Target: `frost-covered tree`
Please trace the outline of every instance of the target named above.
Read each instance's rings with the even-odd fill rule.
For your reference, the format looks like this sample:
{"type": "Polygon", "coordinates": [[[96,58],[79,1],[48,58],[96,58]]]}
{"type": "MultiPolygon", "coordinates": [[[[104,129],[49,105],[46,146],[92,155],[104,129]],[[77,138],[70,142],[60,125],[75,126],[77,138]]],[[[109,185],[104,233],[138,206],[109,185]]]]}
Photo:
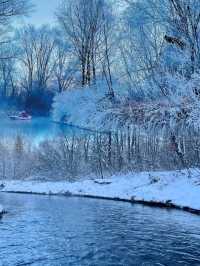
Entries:
{"type": "Polygon", "coordinates": [[[25,104],[26,108],[34,109],[36,111],[48,112],[50,108],[51,103],[54,92],[49,89],[52,81],[54,72],[55,64],[54,51],[56,46],[55,37],[55,32],[50,27],[46,26],[41,26],[39,29],[29,24],[29,26],[22,28],[17,34],[18,39],[17,44],[19,48],[18,58],[20,71],[21,75],[20,77],[21,89],[21,97],[25,98],[25,104]]]}
{"type": "Polygon", "coordinates": [[[19,33],[19,43],[21,50],[21,54],[18,56],[22,64],[22,69],[25,70],[24,83],[23,85],[27,92],[31,92],[33,90],[33,86],[36,86],[40,89],[46,89],[48,80],[50,79],[54,69],[53,53],[55,46],[55,39],[54,32],[50,28],[46,26],[42,26],[41,28],[37,29],[33,26],[29,26],[22,29],[19,33]]]}
{"type": "Polygon", "coordinates": [[[0,85],[1,97],[4,99],[15,96],[17,92],[16,83],[16,59],[12,58],[2,59],[0,59],[0,85]]]}
{"type": "Polygon", "coordinates": [[[167,0],[131,1],[126,0],[127,6],[124,15],[124,25],[126,34],[122,34],[125,41],[122,46],[122,57],[124,62],[126,73],[130,81],[136,82],[143,80],[148,80],[149,85],[145,87],[148,91],[148,95],[151,90],[158,95],[155,91],[160,91],[161,95],[167,96],[168,90],[166,80],[169,74],[177,79],[177,76],[181,76],[189,78],[199,69],[199,54],[200,6],[200,2],[196,0],[167,0]]]}
{"type": "MultiPolygon", "coordinates": [[[[105,45],[109,46],[107,42],[108,36],[108,29],[107,25],[109,18],[110,20],[109,14],[110,6],[103,0],[71,0],[69,1],[64,1],[57,13],[58,20],[61,26],[67,37],[71,42],[73,49],[73,51],[79,61],[79,67],[81,74],[81,80],[82,86],[89,85],[96,80],[99,63],[102,62],[102,57],[107,56],[107,65],[108,63],[108,46],[106,49],[107,53],[105,53],[105,45]]],[[[106,66],[104,62],[104,67],[106,66]]]]}
{"type": "MultiPolygon", "coordinates": [[[[30,2],[29,0],[0,0],[0,34],[1,36],[6,34],[10,25],[14,18],[24,15],[25,15],[30,8],[31,7],[30,2]]],[[[3,41],[2,39],[1,42],[3,41]]]]}
{"type": "Polygon", "coordinates": [[[27,13],[31,8],[31,1],[27,0],[0,0],[0,77],[1,97],[5,97],[14,95],[16,87],[15,80],[15,61],[16,63],[15,57],[16,55],[12,46],[12,39],[10,35],[12,28],[12,24],[17,18],[27,14],[27,13]]]}
{"type": "Polygon", "coordinates": [[[54,51],[54,56],[55,64],[53,76],[54,74],[57,85],[59,94],[60,93],[66,90],[71,86],[74,84],[77,71],[77,61],[72,52],[71,53],[72,48],[63,37],[63,32],[59,30],[56,30],[56,43],[54,51]]]}

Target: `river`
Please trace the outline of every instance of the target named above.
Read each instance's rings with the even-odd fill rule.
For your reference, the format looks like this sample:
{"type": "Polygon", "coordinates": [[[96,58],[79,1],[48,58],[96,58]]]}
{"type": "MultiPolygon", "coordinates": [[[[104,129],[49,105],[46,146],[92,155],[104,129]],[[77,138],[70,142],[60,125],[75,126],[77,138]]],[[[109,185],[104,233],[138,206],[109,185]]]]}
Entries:
{"type": "Polygon", "coordinates": [[[47,117],[40,117],[34,118],[30,121],[11,120],[7,117],[5,116],[4,118],[1,114],[0,119],[0,126],[1,128],[0,133],[0,137],[3,138],[12,138],[17,136],[18,135],[26,137],[32,140],[36,143],[40,142],[44,140],[51,139],[61,136],[70,136],[79,135],[77,136],[88,134],[92,132],[88,132],[90,131],[80,129],[75,127],[52,122],[51,118],[47,117]]]}
{"type": "Polygon", "coordinates": [[[168,266],[183,265],[200,265],[200,217],[180,211],[146,207],[139,205],[132,205],[128,203],[101,200],[77,198],[70,198],[51,196],[25,195],[19,194],[6,194],[0,193],[0,203],[4,205],[8,212],[0,222],[0,266],[20,266],[25,265],[44,266],[66,266],[70,265],[75,266],[122,266],[143,265],[148,266],[163,265],[168,266]]]}

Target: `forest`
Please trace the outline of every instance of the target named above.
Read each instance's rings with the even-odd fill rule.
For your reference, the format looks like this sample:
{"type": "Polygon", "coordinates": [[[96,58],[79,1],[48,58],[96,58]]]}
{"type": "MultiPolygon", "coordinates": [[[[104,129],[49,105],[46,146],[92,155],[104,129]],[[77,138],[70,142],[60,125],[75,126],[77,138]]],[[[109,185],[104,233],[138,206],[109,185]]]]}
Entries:
{"type": "Polygon", "coordinates": [[[200,68],[200,0],[0,0],[0,266],[18,266],[22,265],[49,266],[140,266],[144,265],[177,266],[200,265],[200,68]]]}
{"type": "Polygon", "coordinates": [[[1,173],[4,178],[8,170],[11,179],[22,174],[16,174],[15,162],[18,168],[26,169],[26,164],[30,165],[24,175],[35,176],[37,171],[52,177],[60,164],[60,172],[58,176],[72,178],[85,175],[96,174],[100,176],[111,175],[117,172],[135,170],[135,171],[187,169],[199,166],[199,156],[200,78],[200,6],[199,0],[151,0],[147,1],[123,0],[114,1],[94,0],[77,0],[61,1],[54,13],[56,20],[54,25],[43,25],[38,27],[34,25],[17,26],[17,19],[23,16],[30,15],[35,11],[32,1],[12,0],[4,2],[0,1],[1,34],[0,57],[0,95],[2,110],[24,110],[34,116],[48,116],[55,122],[86,128],[94,131],[93,135],[82,137],[71,137],[63,135],[61,139],[51,141],[47,140],[32,148],[31,141],[19,135],[8,146],[6,140],[1,139],[1,173]],[[26,161],[20,157],[26,156],[26,161]]]}
{"type": "Polygon", "coordinates": [[[106,111],[113,111],[114,116],[127,116],[131,119],[135,118],[139,122],[146,122],[152,118],[157,124],[161,120],[166,120],[170,116],[175,122],[186,119],[194,125],[197,118],[199,95],[199,19],[199,0],[158,0],[142,1],[120,0],[116,1],[90,0],[63,1],[55,11],[56,25],[44,25],[37,27],[33,25],[15,26],[17,17],[33,13],[34,8],[29,1],[10,0],[0,3],[1,30],[0,63],[0,88],[1,102],[16,106],[21,109],[26,109],[33,113],[47,115],[51,112],[53,101],[56,105],[55,116],[59,118],[67,112],[68,100],[78,97],[77,89],[85,89],[80,97],[86,98],[96,106],[103,99],[104,103],[102,108],[106,111]],[[61,102],[64,97],[66,103],[61,102]],[[167,115],[160,115],[166,111],[167,115]]]}

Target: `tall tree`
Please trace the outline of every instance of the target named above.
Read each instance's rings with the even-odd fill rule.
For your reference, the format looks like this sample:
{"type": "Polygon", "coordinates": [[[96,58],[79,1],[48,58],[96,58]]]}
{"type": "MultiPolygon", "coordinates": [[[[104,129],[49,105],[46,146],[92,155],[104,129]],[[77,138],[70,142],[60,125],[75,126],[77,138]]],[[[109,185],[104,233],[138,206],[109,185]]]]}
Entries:
{"type": "Polygon", "coordinates": [[[0,0],[0,62],[1,90],[2,88],[1,96],[6,97],[15,94],[14,73],[15,75],[15,55],[14,50],[11,46],[11,39],[9,36],[10,31],[13,20],[17,18],[27,14],[31,9],[31,0],[0,0]]]}
{"type": "Polygon", "coordinates": [[[24,71],[24,79],[23,86],[29,94],[34,88],[41,90],[46,89],[47,83],[53,74],[55,63],[53,59],[53,52],[55,48],[55,38],[54,33],[49,27],[43,26],[37,30],[34,26],[29,26],[22,29],[19,34],[19,41],[21,49],[21,55],[20,53],[19,58],[22,64],[22,68],[24,71]]]}
{"type": "Polygon", "coordinates": [[[68,89],[74,83],[77,70],[76,71],[77,66],[77,63],[74,57],[73,53],[71,53],[71,49],[70,45],[66,44],[65,39],[63,39],[62,32],[58,31],[57,31],[56,35],[58,36],[56,40],[56,46],[54,50],[54,58],[55,62],[54,75],[57,82],[57,86],[60,93],[68,89]]]}
{"type": "Polygon", "coordinates": [[[102,60],[103,53],[102,49],[105,44],[105,23],[109,16],[105,16],[105,10],[107,6],[104,0],[70,0],[68,1],[64,1],[57,15],[59,21],[63,29],[67,36],[70,40],[73,46],[75,55],[76,55],[80,63],[80,68],[82,80],[82,86],[89,85],[96,80],[98,63],[102,60]]]}
{"type": "Polygon", "coordinates": [[[2,36],[3,36],[8,33],[8,28],[13,20],[14,19],[23,15],[27,14],[31,7],[30,0],[0,0],[0,35],[1,37],[0,44],[4,43],[4,40],[2,40],[2,36]]]}
{"type": "Polygon", "coordinates": [[[184,78],[191,78],[194,72],[199,70],[200,55],[199,51],[200,31],[200,2],[196,0],[154,0],[144,1],[125,0],[127,7],[124,14],[125,28],[122,35],[125,40],[121,47],[126,73],[130,82],[134,81],[135,83],[139,82],[139,86],[132,85],[132,87],[140,87],[142,80],[148,80],[148,84],[149,91],[147,92],[148,96],[155,93],[156,96],[160,91],[163,96],[168,95],[170,83],[168,77],[170,76],[176,79],[178,75],[184,78]]]}

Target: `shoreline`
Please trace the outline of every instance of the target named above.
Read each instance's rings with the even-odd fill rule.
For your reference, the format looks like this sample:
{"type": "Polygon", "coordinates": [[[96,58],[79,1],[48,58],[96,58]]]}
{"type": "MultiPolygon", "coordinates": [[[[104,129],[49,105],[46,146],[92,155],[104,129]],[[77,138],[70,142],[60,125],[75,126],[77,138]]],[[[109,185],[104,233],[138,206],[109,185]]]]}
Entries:
{"type": "Polygon", "coordinates": [[[187,170],[166,172],[154,172],[132,173],[124,175],[114,176],[104,179],[86,179],[77,181],[73,183],[66,181],[33,181],[9,180],[11,181],[1,180],[0,183],[4,186],[0,192],[24,194],[30,194],[56,196],[67,196],[90,198],[128,202],[134,204],[142,204],[146,206],[181,210],[200,215],[200,177],[196,170],[197,169],[192,169],[193,173],[192,179],[187,176],[187,170]]]}
{"type": "Polygon", "coordinates": [[[94,134],[96,133],[105,134],[109,134],[111,132],[115,132],[110,130],[105,131],[101,130],[96,130],[91,128],[79,126],[71,123],[65,122],[60,121],[52,120],[52,124],[53,123],[57,124],[61,126],[65,126],[74,128],[85,131],[85,132],[89,132],[94,134]]]}
{"type": "MultiPolygon", "coordinates": [[[[51,194],[43,192],[43,193],[36,192],[32,192],[8,191],[0,191],[0,193],[17,194],[31,195],[46,196],[54,196],[71,197],[84,198],[95,199],[112,201],[129,203],[132,204],[137,204],[150,207],[163,209],[174,210],[178,210],[186,212],[200,216],[200,209],[195,209],[185,206],[181,206],[168,202],[151,201],[139,200],[129,199],[117,198],[89,195],[75,194],[67,193],[63,194],[57,193],[56,194],[52,193],[51,194]]],[[[0,212],[0,217],[7,212],[3,210],[3,212],[0,212]]]]}

